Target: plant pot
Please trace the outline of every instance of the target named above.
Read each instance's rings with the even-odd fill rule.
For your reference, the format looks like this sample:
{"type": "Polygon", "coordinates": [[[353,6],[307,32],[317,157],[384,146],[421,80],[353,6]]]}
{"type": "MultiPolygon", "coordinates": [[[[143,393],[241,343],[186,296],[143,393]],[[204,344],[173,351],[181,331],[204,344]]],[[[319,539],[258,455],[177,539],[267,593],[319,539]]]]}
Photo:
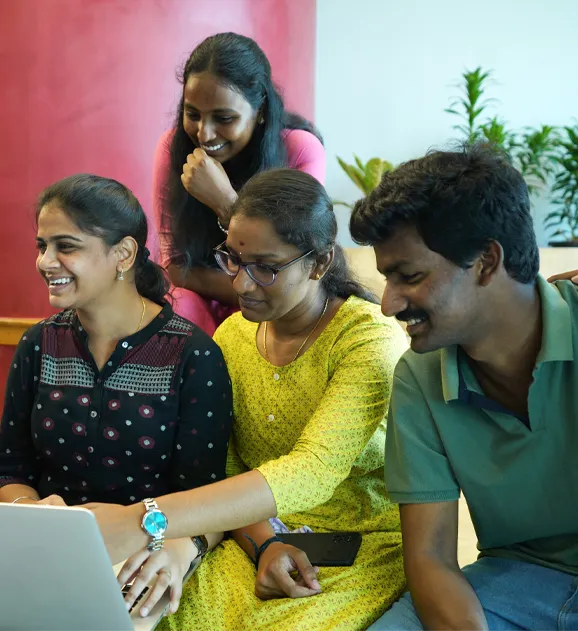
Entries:
{"type": "Polygon", "coordinates": [[[568,241],[551,241],[548,243],[549,247],[578,247],[578,240],[572,240],[568,241]]]}

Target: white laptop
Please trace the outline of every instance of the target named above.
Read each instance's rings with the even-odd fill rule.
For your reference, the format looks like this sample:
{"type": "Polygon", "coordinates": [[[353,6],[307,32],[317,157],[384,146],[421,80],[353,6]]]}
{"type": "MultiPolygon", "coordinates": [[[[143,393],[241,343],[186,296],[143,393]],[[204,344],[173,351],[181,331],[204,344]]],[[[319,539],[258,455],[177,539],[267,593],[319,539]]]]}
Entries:
{"type": "Polygon", "coordinates": [[[94,515],[86,509],[43,506],[0,504],[0,631],[150,631],[155,628],[168,607],[168,591],[145,619],[139,616],[137,607],[129,614],[94,515]]]}

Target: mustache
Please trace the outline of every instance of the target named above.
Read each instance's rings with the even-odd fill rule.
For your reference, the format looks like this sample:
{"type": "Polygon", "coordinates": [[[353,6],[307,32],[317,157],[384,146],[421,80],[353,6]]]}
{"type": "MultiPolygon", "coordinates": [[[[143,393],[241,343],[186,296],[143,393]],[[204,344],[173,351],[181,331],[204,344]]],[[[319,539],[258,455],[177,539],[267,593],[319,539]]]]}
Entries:
{"type": "Polygon", "coordinates": [[[398,313],[395,317],[400,321],[405,322],[412,319],[418,319],[429,318],[426,312],[422,310],[407,309],[402,312],[398,313]]]}

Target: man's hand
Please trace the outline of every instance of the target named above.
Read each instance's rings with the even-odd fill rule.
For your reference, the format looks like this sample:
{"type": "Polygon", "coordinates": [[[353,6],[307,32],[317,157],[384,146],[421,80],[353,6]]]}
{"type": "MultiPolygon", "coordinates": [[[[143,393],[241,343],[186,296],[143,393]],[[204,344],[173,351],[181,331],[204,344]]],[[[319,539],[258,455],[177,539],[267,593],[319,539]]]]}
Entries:
{"type": "Polygon", "coordinates": [[[548,278],[548,282],[553,282],[559,280],[571,280],[574,284],[578,285],[578,270],[574,270],[572,271],[566,272],[554,275],[548,278]]]}

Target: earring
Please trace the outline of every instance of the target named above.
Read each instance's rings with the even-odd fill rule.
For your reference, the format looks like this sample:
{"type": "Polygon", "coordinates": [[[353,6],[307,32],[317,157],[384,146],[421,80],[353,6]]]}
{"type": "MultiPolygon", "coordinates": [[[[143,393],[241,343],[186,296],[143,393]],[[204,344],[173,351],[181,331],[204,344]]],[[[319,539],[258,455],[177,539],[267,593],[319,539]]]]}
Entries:
{"type": "Polygon", "coordinates": [[[117,275],[117,279],[120,281],[123,281],[124,279],[124,270],[121,268],[117,275]]]}
{"type": "Polygon", "coordinates": [[[260,124],[262,124],[266,121],[265,120],[263,116],[260,116],[258,120],[259,125],[260,124]]]}
{"type": "Polygon", "coordinates": [[[320,280],[320,278],[321,278],[319,273],[317,273],[315,277],[316,280],[320,280]]]}

